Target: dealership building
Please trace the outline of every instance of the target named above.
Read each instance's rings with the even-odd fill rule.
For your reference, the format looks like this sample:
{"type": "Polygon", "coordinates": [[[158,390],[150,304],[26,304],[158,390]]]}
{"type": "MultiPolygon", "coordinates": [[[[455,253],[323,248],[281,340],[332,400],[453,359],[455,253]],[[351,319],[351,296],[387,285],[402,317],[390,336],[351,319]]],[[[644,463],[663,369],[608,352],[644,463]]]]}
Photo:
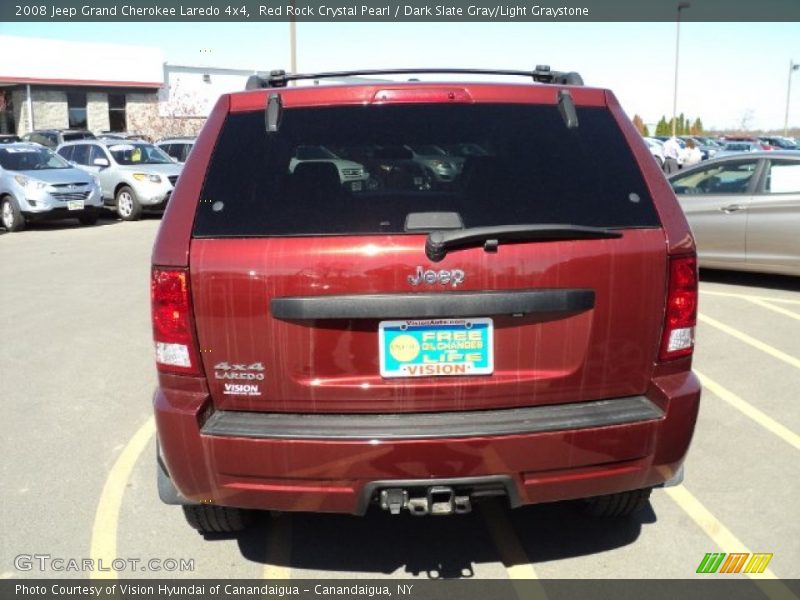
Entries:
{"type": "Polygon", "coordinates": [[[29,38],[0,35],[0,133],[24,134],[35,129],[88,129],[94,132],[117,131],[134,131],[156,137],[197,133],[220,94],[244,89],[247,78],[256,70],[166,63],[160,48],[131,45],[91,43],[29,38]]]}
{"type": "MultiPolygon", "coordinates": [[[[0,132],[21,135],[34,130],[49,129],[87,129],[93,132],[124,131],[140,133],[155,138],[197,134],[220,94],[244,90],[247,78],[260,70],[203,65],[165,63],[161,48],[132,45],[79,42],[0,35],[0,132]]],[[[326,84],[387,81],[383,79],[356,77],[341,77],[312,81],[315,85],[326,84]]]]}

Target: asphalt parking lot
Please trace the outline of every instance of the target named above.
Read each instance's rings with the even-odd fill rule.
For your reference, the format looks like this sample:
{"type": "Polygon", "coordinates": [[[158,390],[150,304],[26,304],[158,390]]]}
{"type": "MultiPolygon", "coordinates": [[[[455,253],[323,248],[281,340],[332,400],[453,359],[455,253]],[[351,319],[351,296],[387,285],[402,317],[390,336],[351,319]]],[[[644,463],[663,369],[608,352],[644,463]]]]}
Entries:
{"type": "Polygon", "coordinates": [[[486,504],[469,515],[440,518],[391,517],[377,512],[364,518],[298,514],[264,518],[256,528],[240,536],[205,539],[187,526],[179,509],[160,504],[155,489],[155,445],[150,399],[156,381],[150,337],[148,276],[150,248],[160,220],[149,218],[133,224],[106,220],[91,228],[67,223],[40,224],[15,235],[0,230],[0,304],[3,314],[0,381],[5,412],[0,439],[2,491],[0,569],[1,578],[86,577],[93,573],[55,570],[14,561],[20,555],[46,554],[53,558],[150,560],[191,559],[193,568],[182,571],[124,569],[99,574],[118,577],[286,578],[692,578],[706,552],[773,553],[765,577],[800,578],[800,401],[800,279],[717,272],[701,273],[701,310],[695,366],[706,388],[682,487],[654,491],[649,507],[632,520],[597,521],[581,516],[570,505],[546,505],[511,511],[499,504],[486,504]]]}

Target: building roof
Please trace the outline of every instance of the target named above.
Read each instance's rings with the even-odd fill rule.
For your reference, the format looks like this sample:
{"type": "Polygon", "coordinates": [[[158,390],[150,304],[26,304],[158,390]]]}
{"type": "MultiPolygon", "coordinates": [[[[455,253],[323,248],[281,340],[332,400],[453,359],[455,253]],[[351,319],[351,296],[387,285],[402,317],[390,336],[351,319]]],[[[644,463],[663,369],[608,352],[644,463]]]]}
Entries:
{"type": "Polygon", "coordinates": [[[82,42],[0,35],[0,48],[5,49],[0,54],[0,83],[14,83],[48,85],[159,88],[163,83],[163,57],[160,48],[144,46],[82,42]]]}

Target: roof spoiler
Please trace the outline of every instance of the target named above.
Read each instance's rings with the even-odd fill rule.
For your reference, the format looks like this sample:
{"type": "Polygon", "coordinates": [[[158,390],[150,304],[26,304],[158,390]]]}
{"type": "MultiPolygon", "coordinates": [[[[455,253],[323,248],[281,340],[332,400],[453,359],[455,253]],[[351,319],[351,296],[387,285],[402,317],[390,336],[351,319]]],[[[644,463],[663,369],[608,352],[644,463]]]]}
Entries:
{"type": "Polygon", "coordinates": [[[386,69],[327,72],[311,74],[288,74],[283,70],[273,70],[266,76],[259,74],[254,74],[248,78],[245,88],[247,90],[270,88],[282,88],[287,86],[289,81],[308,80],[362,76],[389,75],[434,74],[483,75],[494,75],[517,76],[530,78],[537,83],[577,86],[583,86],[584,82],[580,74],[576,72],[570,72],[552,71],[548,65],[537,65],[533,71],[480,69],[438,68],[406,69],[386,69]]]}

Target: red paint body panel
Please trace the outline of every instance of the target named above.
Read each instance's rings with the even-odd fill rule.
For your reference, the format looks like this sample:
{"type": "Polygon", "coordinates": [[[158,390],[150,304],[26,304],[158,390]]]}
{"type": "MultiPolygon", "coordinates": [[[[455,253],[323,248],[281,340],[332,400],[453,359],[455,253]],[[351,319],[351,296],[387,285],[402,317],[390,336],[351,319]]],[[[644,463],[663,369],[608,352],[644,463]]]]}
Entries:
{"type": "Polygon", "coordinates": [[[160,389],[154,397],[158,432],[169,432],[169,436],[160,435],[161,450],[174,482],[188,499],[231,506],[285,510],[356,513],[364,486],[374,480],[472,476],[504,474],[512,476],[522,504],[557,501],[659,485],[676,473],[687,451],[699,406],[700,385],[693,375],[686,373],[654,381],[651,399],[664,401],[665,417],[656,421],[600,428],[509,436],[456,439],[381,441],[262,440],[205,436],[200,434],[201,416],[209,397],[198,393],[194,408],[174,404],[171,390],[160,389]]]}
{"type": "Polygon", "coordinates": [[[153,265],[188,268],[196,336],[206,378],[160,373],[154,404],[161,453],[174,485],[190,501],[257,509],[359,513],[366,485],[378,480],[510,476],[521,504],[580,498],[654,486],[671,478],[682,464],[690,443],[699,406],[700,385],[691,372],[691,356],[665,363],[656,362],[664,316],[669,254],[693,254],[694,240],[672,191],[613,94],[601,89],[569,87],[576,106],[607,107],[613,114],[649,187],[662,228],[624,230],[620,239],[503,244],[495,254],[476,247],[450,253],[435,268],[464,270],[468,276],[457,291],[547,289],[590,289],[595,291],[595,308],[555,320],[494,315],[495,366],[493,375],[451,378],[382,379],[378,373],[378,320],[288,322],[270,315],[270,299],[285,296],[427,292],[448,293],[452,288],[430,285],[412,291],[406,280],[417,264],[428,268],[423,235],[192,239],[193,221],[208,163],[228,113],[263,110],[269,93],[280,92],[284,108],[417,101],[448,89],[441,102],[556,104],[559,86],[440,82],[311,87],[253,91],[221,97],[200,135],[166,211],[153,252],[153,265]],[[628,424],[541,433],[449,439],[358,440],[261,439],[201,434],[202,424],[214,410],[307,413],[391,413],[478,410],[578,402],[643,394],[665,412],[661,419],[628,424]],[[265,365],[264,377],[255,396],[225,395],[213,366],[220,362],[265,365]]]}
{"type": "MultiPolygon", "coordinates": [[[[386,90],[443,89],[442,82],[426,83],[383,83],[371,85],[350,86],[292,87],[230,94],[230,112],[245,112],[264,109],[268,96],[272,93],[280,92],[283,105],[287,108],[337,105],[368,104],[374,102],[379,91],[386,90]]],[[[555,104],[557,100],[557,92],[564,86],[540,85],[521,86],[517,85],[477,83],[448,83],[446,88],[464,90],[475,103],[483,103],[555,104]]],[[[569,88],[576,106],[606,106],[606,99],[604,89],[578,88],[569,88]]]]}
{"type": "Polygon", "coordinates": [[[195,212],[204,181],[207,165],[211,157],[215,143],[229,110],[229,96],[223,94],[217,102],[201,132],[185,164],[163,216],[161,225],[154,246],[152,257],[153,264],[168,267],[184,267],[188,265],[188,260],[190,241],[195,212]]]}
{"type": "MultiPolygon", "coordinates": [[[[563,319],[539,323],[532,317],[494,317],[495,374],[488,376],[444,378],[384,379],[379,375],[377,321],[284,322],[269,315],[269,300],[274,297],[349,294],[410,293],[406,277],[413,274],[413,265],[430,265],[424,253],[425,236],[393,236],[193,240],[190,262],[193,302],[203,360],[215,406],[225,410],[288,412],[411,412],[488,409],[631,396],[647,391],[662,324],[651,315],[663,313],[665,260],[663,231],[657,229],[627,230],[622,239],[504,245],[494,254],[480,248],[450,253],[436,268],[464,270],[469,275],[458,291],[572,288],[595,290],[595,309],[563,319]],[[224,396],[223,387],[228,380],[216,379],[215,364],[224,361],[241,364],[264,363],[266,371],[257,396],[224,396]]],[[[454,289],[432,284],[419,291],[447,294],[454,289]]]]}

